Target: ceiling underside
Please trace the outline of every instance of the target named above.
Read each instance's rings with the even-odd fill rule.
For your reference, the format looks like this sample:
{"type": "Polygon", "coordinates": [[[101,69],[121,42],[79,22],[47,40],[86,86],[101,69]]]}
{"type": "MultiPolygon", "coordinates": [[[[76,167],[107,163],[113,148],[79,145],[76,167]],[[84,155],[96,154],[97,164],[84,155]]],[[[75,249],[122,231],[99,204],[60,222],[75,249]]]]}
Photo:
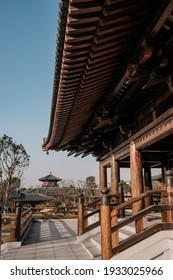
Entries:
{"type": "Polygon", "coordinates": [[[128,137],[137,131],[133,126],[137,115],[145,109],[146,104],[150,104],[156,97],[172,94],[172,79],[173,23],[173,1],[149,0],[142,1],[136,0],[106,0],[102,1],[86,0],[61,1],[59,16],[59,26],[57,38],[57,45],[51,113],[49,133],[43,146],[43,150],[65,150],[76,156],[80,155],[84,156],[91,154],[99,158],[124,139],[123,134],[128,137]],[[112,135],[116,135],[120,140],[113,139],[112,135]]]}

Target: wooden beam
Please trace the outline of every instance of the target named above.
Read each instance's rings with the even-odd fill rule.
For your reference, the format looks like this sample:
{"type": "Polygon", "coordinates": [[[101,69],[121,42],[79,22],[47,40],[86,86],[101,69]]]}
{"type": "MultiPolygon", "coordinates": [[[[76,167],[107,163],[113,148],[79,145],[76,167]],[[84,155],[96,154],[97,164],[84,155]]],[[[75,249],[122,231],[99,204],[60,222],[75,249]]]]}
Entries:
{"type": "Polygon", "coordinates": [[[171,1],[170,2],[164,11],[155,25],[150,33],[150,35],[152,38],[156,36],[167,19],[172,12],[173,10],[173,0],[171,1]]]}
{"type": "Polygon", "coordinates": [[[138,148],[143,149],[148,146],[168,136],[173,133],[173,116],[168,119],[164,121],[160,124],[156,126],[148,132],[142,135],[143,136],[139,138],[135,141],[136,143],[137,150],[138,148]]]}
{"type": "Polygon", "coordinates": [[[115,157],[115,160],[120,160],[126,158],[130,153],[130,140],[135,142],[136,144],[136,148],[141,150],[146,148],[147,147],[172,134],[173,132],[173,108],[171,108],[145,127],[135,134],[129,139],[128,139],[121,144],[110,152],[101,158],[102,161],[106,161],[107,158],[111,158],[110,157],[113,153],[115,157]]]}

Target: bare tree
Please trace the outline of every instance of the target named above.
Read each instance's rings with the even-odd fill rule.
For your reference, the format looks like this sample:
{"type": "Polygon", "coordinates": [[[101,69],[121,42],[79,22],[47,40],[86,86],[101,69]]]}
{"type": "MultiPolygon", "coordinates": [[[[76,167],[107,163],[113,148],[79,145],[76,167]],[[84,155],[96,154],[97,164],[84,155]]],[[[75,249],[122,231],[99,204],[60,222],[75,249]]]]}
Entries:
{"type": "Polygon", "coordinates": [[[85,181],[79,179],[78,181],[77,179],[76,185],[78,189],[83,189],[85,186],[85,181]]]}
{"type": "Polygon", "coordinates": [[[29,166],[29,157],[26,152],[23,146],[24,145],[14,143],[12,139],[12,138],[6,135],[4,135],[0,140],[0,155],[1,183],[0,181],[1,189],[1,194],[2,206],[7,207],[9,206],[9,197],[14,187],[19,187],[21,178],[25,169],[29,166]]]}
{"type": "Polygon", "coordinates": [[[61,185],[64,187],[66,187],[71,188],[69,187],[74,188],[75,186],[75,181],[71,179],[64,179],[61,181],[61,185]]]}

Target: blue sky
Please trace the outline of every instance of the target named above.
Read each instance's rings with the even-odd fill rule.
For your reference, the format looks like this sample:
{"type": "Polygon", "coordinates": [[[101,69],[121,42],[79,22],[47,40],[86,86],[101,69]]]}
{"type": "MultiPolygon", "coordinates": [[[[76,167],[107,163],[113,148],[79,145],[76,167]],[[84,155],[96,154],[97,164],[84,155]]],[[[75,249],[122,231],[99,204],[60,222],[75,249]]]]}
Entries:
{"type": "Polygon", "coordinates": [[[82,158],[67,157],[66,152],[50,152],[48,157],[41,149],[43,137],[47,137],[49,126],[50,112],[52,96],[55,56],[56,39],[59,1],[55,0],[1,0],[0,3],[0,91],[0,136],[6,134],[11,137],[15,142],[24,146],[31,159],[29,169],[25,171],[22,186],[36,186],[41,183],[37,179],[47,175],[50,171],[55,175],[64,179],[71,179],[75,181],[79,179],[84,180],[87,176],[91,175],[95,176],[98,182],[99,168],[95,158],[90,157],[82,158]]]}

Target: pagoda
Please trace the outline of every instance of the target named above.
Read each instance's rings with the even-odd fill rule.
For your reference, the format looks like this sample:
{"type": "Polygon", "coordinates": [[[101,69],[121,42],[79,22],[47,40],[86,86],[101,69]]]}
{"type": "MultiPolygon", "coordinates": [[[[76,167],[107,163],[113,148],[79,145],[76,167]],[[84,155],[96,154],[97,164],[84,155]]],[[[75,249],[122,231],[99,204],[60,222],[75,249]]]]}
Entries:
{"type": "Polygon", "coordinates": [[[57,182],[61,181],[62,179],[59,178],[54,176],[51,171],[50,174],[44,177],[39,179],[39,181],[43,182],[42,187],[54,187],[58,185],[57,182]]]}

